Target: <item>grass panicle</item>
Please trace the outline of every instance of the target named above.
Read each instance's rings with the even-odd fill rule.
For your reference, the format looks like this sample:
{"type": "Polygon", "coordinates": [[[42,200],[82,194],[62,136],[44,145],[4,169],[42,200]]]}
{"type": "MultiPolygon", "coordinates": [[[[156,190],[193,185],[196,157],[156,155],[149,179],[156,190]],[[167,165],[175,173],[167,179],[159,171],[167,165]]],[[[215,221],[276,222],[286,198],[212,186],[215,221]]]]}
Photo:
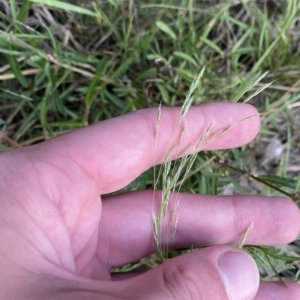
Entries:
{"type": "MultiPolygon", "coordinates": [[[[164,161],[160,169],[159,175],[161,175],[162,184],[161,199],[160,207],[157,215],[153,213],[152,218],[154,226],[154,240],[156,247],[156,254],[159,262],[165,262],[168,258],[169,249],[172,245],[172,241],[175,236],[178,222],[178,218],[176,212],[179,202],[177,198],[170,208],[170,199],[171,193],[175,193],[175,199],[184,181],[188,177],[197,156],[199,150],[233,128],[235,124],[230,125],[212,135],[213,124],[210,124],[202,135],[193,151],[191,145],[187,148],[182,158],[178,159],[172,164],[171,153],[177,148],[175,158],[177,158],[179,148],[185,131],[185,126],[181,132],[179,140],[177,144],[173,144],[167,153],[164,161]],[[171,229],[173,219],[176,222],[171,229]]],[[[253,255],[255,259],[260,258],[260,263],[265,267],[270,267],[281,282],[286,285],[277,271],[278,267],[283,267],[283,261],[289,260],[294,261],[300,260],[300,257],[292,257],[284,258],[284,256],[276,255],[266,250],[266,248],[252,246],[249,253],[253,255]],[[264,260],[257,253],[263,254],[264,260]],[[276,264],[273,263],[275,259],[276,264]]],[[[182,108],[179,122],[175,129],[179,131],[179,126],[186,116],[189,108],[192,104],[193,94],[202,77],[204,72],[204,67],[196,80],[192,83],[182,108]]],[[[236,247],[243,248],[249,235],[255,226],[253,222],[246,230],[240,242],[236,247]]],[[[248,86],[249,88],[244,90],[244,93],[247,93],[249,89],[258,84],[257,80],[248,86]]],[[[243,122],[251,119],[258,115],[256,114],[236,122],[243,122]]],[[[254,94],[257,95],[265,89],[260,87],[254,94]]],[[[161,116],[161,106],[159,106],[158,111],[159,121],[161,116]]],[[[291,269],[291,265],[284,263],[285,269],[291,269]]],[[[265,77],[266,73],[258,78],[261,79],[265,77]]],[[[157,177],[154,182],[157,182],[157,177]]],[[[287,181],[288,185],[291,182],[287,181]]],[[[265,86],[268,87],[270,83],[265,86]]]]}
{"type": "MultiPolygon", "coordinates": [[[[176,217],[176,210],[178,206],[178,200],[173,203],[173,207],[170,207],[170,197],[172,193],[177,194],[185,180],[189,175],[199,152],[202,148],[221,136],[235,126],[235,124],[230,125],[219,131],[213,134],[210,133],[213,129],[213,123],[210,124],[201,136],[194,149],[191,145],[187,147],[182,158],[178,158],[178,153],[186,128],[184,125],[180,127],[184,121],[189,109],[193,102],[195,92],[200,83],[200,81],[204,74],[205,68],[204,67],[191,85],[182,106],[180,117],[176,127],[175,131],[181,130],[179,140],[172,145],[165,156],[164,161],[159,170],[158,177],[154,179],[156,189],[158,180],[161,180],[162,184],[161,195],[161,201],[158,213],[157,214],[153,213],[152,217],[154,228],[154,239],[158,259],[161,263],[166,260],[168,256],[168,250],[176,232],[176,227],[178,223],[178,217],[176,217]],[[173,220],[176,220],[174,228],[170,228],[173,220]],[[175,150],[175,161],[172,164],[173,156],[175,150]]],[[[164,130],[159,125],[161,118],[161,104],[158,108],[156,124],[155,138],[156,138],[159,130],[164,130]]],[[[242,247],[244,244],[253,227],[253,223],[247,230],[242,240],[238,246],[242,247]]],[[[251,88],[259,82],[257,79],[254,83],[249,85],[249,89],[245,89],[244,94],[251,88]]],[[[237,121],[237,122],[246,121],[245,119],[237,121]]],[[[174,132],[171,139],[177,134],[174,132]]],[[[251,116],[246,119],[248,120],[254,116],[251,116]]],[[[266,74],[264,76],[260,76],[260,81],[266,74]]]]}

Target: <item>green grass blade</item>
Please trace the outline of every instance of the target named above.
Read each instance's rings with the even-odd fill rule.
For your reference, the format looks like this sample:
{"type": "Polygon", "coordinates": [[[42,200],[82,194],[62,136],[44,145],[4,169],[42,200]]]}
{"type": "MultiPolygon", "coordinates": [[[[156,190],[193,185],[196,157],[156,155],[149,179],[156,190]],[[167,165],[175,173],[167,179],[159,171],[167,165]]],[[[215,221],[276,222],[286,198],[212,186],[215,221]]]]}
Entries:
{"type": "Polygon", "coordinates": [[[300,176],[297,180],[294,192],[297,193],[300,191],[300,176]]]}
{"type": "Polygon", "coordinates": [[[22,73],[19,63],[16,58],[17,57],[7,54],[6,56],[9,64],[11,68],[12,71],[21,85],[25,88],[29,87],[26,79],[22,73]]]}
{"type": "Polygon", "coordinates": [[[19,33],[21,34],[15,33],[9,33],[1,32],[0,36],[0,40],[4,40],[11,39],[13,41],[18,38],[23,39],[47,39],[47,36],[45,35],[29,34],[19,33]]]}
{"type": "Polygon", "coordinates": [[[31,0],[25,0],[22,6],[21,6],[17,16],[17,20],[22,23],[23,22],[28,18],[29,12],[32,4],[33,3],[29,1],[31,0]]]}
{"type": "Polygon", "coordinates": [[[95,99],[101,90],[101,88],[99,88],[99,86],[102,82],[101,83],[101,78],[107,67],[107,61],[106,59],[102,59],[99,63],[97,68],[97,72],[94,77],[91,81],[88,87],[85,99],[85,104],[88,109],[89,109],[95,99]]]}
{"type": "Polygon", "coordinates": [[[260,175],[256,177],[259,178],[261,180],[268,182],[277,186],[279,186],[289,188],[295,190],[297,185],[297,180],[290,178],[282,177],[274,175],[260,175]]]}
{"type": "Polygon", "coordinates": [[[174,31],[164,22],[159,20],[159,21],[156,22],[156,26],[162,31],[168,35],[171,39],[176,40],[177,38],[177,37],[174,31]]]}
{"type": "Polygon", "coordinates": [[[15,0],[9,0],[11,9],[12,16],[14,24],[16,24],[17,18],[17,14],[16,9],[15,0]]]}
{"type": "Polygon", "coordinates": [[[184,60],[185,61],[189,62],[195,66],[196,68],[198,65],[194,58],[188,54],[184,53],[180,51],[176,51],[175,50],[174,55],[184,60]]]}
{"type": "Polygon", "coordinates": [[[208,46],[210,47],[221,55],[223,54],[223,53],[220,47],[214,42],[206,38],[202,37],[199,39],[208,46]]]}
{"type": "Polygon", "coordinates": [[[133,57],[129,57],[121,64],[120,65],[114,72],[111,76],[112,80],[113,79],[117,78],[123,75],[128,70],[130,66],[133,62],[133,57]]]}
{"type": "Polygon", "coordinates": [[[90,16],[97,17],[97,14],[89,9],[83,8],[79,6],[64,2],[55,0],[28,0],[35,3],[43,4],[51,7],[73,12],[81,14],[90,16]]]}
{"type": "Polygon", "coordinates": [[[285,283],[281,277],[278,273],[275,267],[271,261],[269,254],[262,249],[261,250],[264,254],[270,266],[274,272],[281,283],[286,287],[287,287],[285,283]]]}

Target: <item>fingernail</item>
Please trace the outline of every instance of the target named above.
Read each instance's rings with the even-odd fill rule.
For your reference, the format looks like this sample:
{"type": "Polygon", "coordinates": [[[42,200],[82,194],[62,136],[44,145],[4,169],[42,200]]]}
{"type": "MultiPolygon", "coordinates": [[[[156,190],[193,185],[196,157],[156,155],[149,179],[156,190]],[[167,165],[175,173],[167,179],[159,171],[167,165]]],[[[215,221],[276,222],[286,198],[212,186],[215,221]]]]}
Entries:
{"type": "Polygon", "coordinates": [[[250,300],[254,296],[257,291],[259,283],[259,275],[258,270],[254,261],[251,256],[244,252],[236,251],[229,251],[220,256],[218,263],[218,267],[220,274],[225,286],[230,300],[250,300]]]}

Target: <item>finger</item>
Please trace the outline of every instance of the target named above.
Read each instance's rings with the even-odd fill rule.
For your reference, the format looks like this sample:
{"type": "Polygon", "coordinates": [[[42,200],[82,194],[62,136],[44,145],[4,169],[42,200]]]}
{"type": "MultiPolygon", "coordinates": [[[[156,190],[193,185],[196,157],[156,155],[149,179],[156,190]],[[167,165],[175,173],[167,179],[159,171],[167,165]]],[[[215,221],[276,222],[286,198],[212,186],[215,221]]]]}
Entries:
{"type": "MultiPolygon", "coordinates": [[[[169,200],[169,210],[170,214],[166,216],[166,221],[169,225],[169,231],[162,235],[161,245],[165,246],[170,243],[172,248],[182,248],[194,246],[225,244],[238,244],[249,226],[253,224],[252,232],[247,236],[246,244],[259,245],[272,245],[289,243],[296,238],[300,230],[300,213],[298,207],[289,199],[277,197],[249,196],[215,196],[184,194],[172,194],[169,200]],[[173,213],[173,209],[178,201],[175,217],[171,223],[168,217],[173,213]],[[176,231],[174,237],[173,235],[176,224],[176,231]]],[[[137,260],[156,251],[153,235],[154,229],[152,216],[157,214],[160,201],[160,193],[156,192],[154,197],[152,191],[138,191],[110,197],[103,200],[103,212],[100,224],[100,236],[99,245],[107,244],[110,248],[97,250],[107,252],[99,254],[105,257],[109,256],[113,267],[118,267],[137,260]]]]}
{"type": "Polygon", "coordinates": [[[118,288],[121,288],[122,295],[126,295],[128,299],[160,299],[169,300],[182,299],[231,300],[235,299],[244,300],[254,299],[256,293],[259,285],[259,275],[258,270],[254,261],[248,254],[241,250],[231,248],[227,246],[220,246],[216,247],[212,247],[188,253],[170,260],[142,275],[132,279],[118,282],[118,288]]]}
{"type": "Polygon", "coordinates": [[[71,159],[83,168],[98,184],[101,193],[110,193],[125,186],[150,167],[163,162],[166,154],[174,144],[180,144],[171,154],[171,159],[184,154],[187,148],[193,152],[201,139],[199,150],[206,150],[230,148],[244,145],[253,139],[259,131],[260,121],[258,116],[252,117],[257,114],[256,109],[248,104],[226,103],[209,103],[190,108],[186,116],[178,127],[181,110],[180,108],[162,108],[160,122],[157,121],[158,109],[148,109],[139,111],[93,125],[61,136],[44,143],[42,147],[43,154],[51,157],[52,161],[61,165],[65,164],[66,159],[71,159]]]}
{"type": "Polygon", "coordinates": [[[260,285],[258,292],[255,298],[255,300],[276,300],[281,299],[294,300],[298,300],[300,296],[300,285],[294,282],[285,282],[286,286],[279,282],[261,282],[260,285]]]}
{"type": "Polygon", "coordinates": [[[170,260],[142,275],[126,280],[116,282],[108,281],[97,281],[87,280],[83,278],[72,277],[66,280],[59,280],[51,278],[51,288],[45,289],[44,278],[42,284],[36,285],[35,292],[35,298],[42,299],[50,295],[54,298],[67,300],[76,299],[127,299],[138,300],[142,299],[153,300],[161,299],[168,300],[184,299],[185,300],[201,299],[210,300],[248,300],[253,299],[257,291],[259,283],[259,274],[255,263],[251,257],[243,251],[226,246],[219,246],[217,247],[212,247],[188,253],[184,255],[170,260]]]}

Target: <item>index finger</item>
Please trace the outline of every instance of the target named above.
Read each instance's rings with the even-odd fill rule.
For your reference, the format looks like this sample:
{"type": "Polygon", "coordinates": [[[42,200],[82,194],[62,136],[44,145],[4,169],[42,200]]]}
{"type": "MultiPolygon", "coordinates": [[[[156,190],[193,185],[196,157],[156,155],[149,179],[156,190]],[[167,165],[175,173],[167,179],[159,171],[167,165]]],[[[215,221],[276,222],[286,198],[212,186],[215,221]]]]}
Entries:
{"type": "Polygon", "coordinates": [[[181,108],[162,108],[157,131],[157,118],[158,112],[157,108],[141,110],[119,117],[107,120],[91,126],[74,131],[44,143],[45,147],[45,154],[50,152],[53,159],[54,153],[59,155],[63,154],[76,162],[91,176],[96,180],[99,190],[103,194],[112,192],[124,187],[142,173],[152,166],[163,162],[166,154],[175,143],[180,144],[169,158],[175,159],[177,155],[182,156],[189,147],[191,153],[206,132],[206,136],[197,150],[210,150],[230,148],[241,146],[251,141],[258,133],[260,126],[260,119],[255,108],[249,104],[226,103],[208,103],[190,108],[182,124],[178,127],[181,112],[181,108]],[[180,132],[184,125],[184,135],[180,132]]]}

